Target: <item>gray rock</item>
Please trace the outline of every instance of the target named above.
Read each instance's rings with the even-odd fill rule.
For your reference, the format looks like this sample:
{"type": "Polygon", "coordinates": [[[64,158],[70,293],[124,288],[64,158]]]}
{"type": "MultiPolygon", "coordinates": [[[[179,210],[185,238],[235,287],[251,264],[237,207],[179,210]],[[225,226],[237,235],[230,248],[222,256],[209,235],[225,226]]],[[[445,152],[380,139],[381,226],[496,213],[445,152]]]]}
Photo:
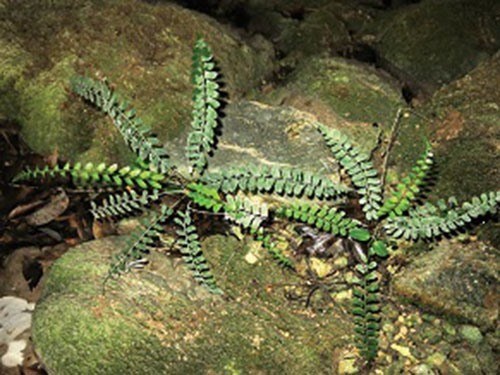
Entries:
{"type": "Polygon", "coordinates": [[[393,290],[396,295],[417,304],[427,310],[456,317],[464,321],[468,321],[485,328],[493,328],[498,315],[498,304],[493,301],[498,301],[498,272],[495,251],[490,247],[480,242],[464,244],[441,241],[436,247],[429,252],[420,256],[402,272],[393,278],[393,290]]]}

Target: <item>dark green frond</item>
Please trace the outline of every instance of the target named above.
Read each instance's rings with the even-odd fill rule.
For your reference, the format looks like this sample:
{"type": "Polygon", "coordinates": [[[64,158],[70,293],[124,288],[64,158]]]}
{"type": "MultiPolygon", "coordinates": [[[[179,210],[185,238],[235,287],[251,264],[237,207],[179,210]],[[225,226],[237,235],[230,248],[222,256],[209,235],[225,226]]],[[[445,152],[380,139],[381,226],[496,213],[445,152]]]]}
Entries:
{"type": "Polygon", "coordinates": [[[142,159],[150,163],[155,169],[164,174],[170,169],[167,153],[160,142],[157,137],[151,134],[151,129],[141,119],[136,116],[135,110],[130,108],[126,102],[120,100],[117,96],[107,85],[105,81],[95,81],[87,77],[77,76],[71,80],[71,87],[74,92],[89,101],[112,118],[115,125],[120,132],[128,146],[142,159]]]}
{"type": "Polygon", "coordinates": [[[93,200],[91,203],[91,212],[95,219],[103,219],[109,217],[113,217],[131,214],[146,207],[149,204],[159,199],[159,190],[154,190],[151,192],[144,190],[139,194],[133,190],[125,191],[120,194],[112,194],[106,198],[98,205],[93,200]]]}
{"type": "Polygon", "coordinates": [[[360,222],[346,217],[345,212],[341,211],[334,207],[330,207],[326,205],[320,205],[304,203],[299,203],[291,205],[278,207],[277,215],[305,223],[315,227],[323,231],[332,233],[332,234],[344,237],[350,237],[359,241],[367,241],[370,237],[370,233],[365,229],[360,227],[360,222]]]}
{"type": "Polygon", "coordinates": [[[347,136],[335,129],[330,129],[321,124],[316,123],[317,128],[323,136],[328,146],[340,164],[350,176],[351,180],[357,191],[361,195],[360,204],[362,205],[365,216],[368,220],[373,220],[377,219],[377,211],[380,209],[382,201],[382,189],[380,180],[377,172],[374,168],[368,154],[361,152],[359,148],[353,145],[347,136]]]}
{"type": "Polygon", "coordinates": [[[402,237],[408,240],[429,239],[455,232],[464,227],[473,220],[488,214],[496,214],[500,200],[500,192],[494,192],[484,193],[477,197],[473,197],[471,201],[463,203],[461,207],[456,207],[456,199],[453,197],[448,200],[448,204],[441,200],[437,205],[427,203],[422,206],[410,210],[407,216],[403,216],[389,217],[384,226],[386,233],[392,237],[397,238],[402,237]]]}
{"type": "Polygon", "coordinates": [[[180,228],[176,231],[179,237],[176,243],[188,268],[192,272],[194,277],[199,283],[207,288],[211,293],[218,294],[222,294],[223,293],[221,289],[217,287],[215,280],[209,268],[208,263],[204,257],[198,235],[192,221],[189,209],[188,208],[185,212],[179,211],[174,221],[180,228]]]}
{"type": "Polygon", "coordinates": [[[218,124],[218,115],[217,110],[220,106],[219,97],[219,85],[217,81],[218,74],[215,70],[215,65],[210,47],[201,38],[196,41],[193,51],[192,80],[194,85],[193,98],[193,106],[191,126],[192,130],[188,137],[186,151],[188,160],[192,168],[192,172],[201,174],[207,166],[207,161],[209,153],[212,149],[215,141],[215,130],[218,124]]]}
{"type": "Polygon", "coordinates": [[[246,192],[257,193],[272,193],[298,197],[305,196],[309,198],[328,199],[336,197],[349,191],[347,187],[334,183],[327,178],[297,169],[251,165],[247,167],[235,168],[215,173],[210,173],[203,176],[202,181],[208,185],[212,186],[225,193],[235,193],[239,190],[246,192]]]}
{"type": "MultiPolygon", "coordinates": [[[[378,339],[380,327],[380,317],[379,278],[376,271],[377,263],[372,260],[371,254],[376,254],[377,251],[373,249],[373,244],[367,254],[362,253],[358,258],[359,263],[355,266],[356,274],[354,281],[352,304],[352,314],[354,315],[355,331],[355,343],[362,356],[370,362],[376,357],[378,349],[378,339]]],[[[380,246],[380,241],[375,241],[380,246]]]]}
{"type": "Polygon", "coordinates": [[[153,188],[158,189],[162,188],[162,184],[165,180],[165,176],[159,173],[146,169],[126,167],[120,168],[115,164],[107,166],[104,162],[97,165],[92,163],[88,163],[84,165],[77,163],[73,165],[67,163],[62,167],[57,166],[53,167],[46,166],[42,168],[27,169],[15,177],[14,181],[18,182],[23,181],[48,179],[59,178],[66,178],[70,179],[77,185],[90,185],[126,187],[145,189],[153,188]]]}
{"type": "Polygon", "coordinates": [[[400,216],[409,209],[411,202],[416,199],[422,185],[433,162],[433,156],[430,144],[428,144],[426,150],[422,156],[417,162],[407,177],[403,178],[392,193],[386,200],[383,205],[379,210],[377,215],[380,217],[388,214],[393,215],[400,216]]]}
{"type": "Polygon", "coordinates": [[[116,276],[133,268],[137,261],[142,259],[150,250],[155,248],[158,237],[163,230],[162,226],[169,217],[173,214],[173,210],[169,207],[165,205],[161,205],[160,213],[154,213],[152,217],[144,223],[144,228],[139,229],[132,234],[128,245],[125,249],[114,256],[105,281],[110,278],[116,276]]]}

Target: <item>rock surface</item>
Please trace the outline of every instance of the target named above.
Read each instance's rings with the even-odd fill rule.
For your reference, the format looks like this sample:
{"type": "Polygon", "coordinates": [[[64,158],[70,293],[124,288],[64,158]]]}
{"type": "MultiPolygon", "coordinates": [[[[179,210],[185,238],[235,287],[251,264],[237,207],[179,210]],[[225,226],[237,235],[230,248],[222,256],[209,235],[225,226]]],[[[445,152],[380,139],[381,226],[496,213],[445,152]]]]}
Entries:
{"type": "Polygon", "coordinates": [[[313,314],[302,306],[293,304],[284,297],[282,284],[301,283],[300,279],[282,270],[274,262],[267,260],[251,265],[243,260],[247,249],[233,238],[210,236],[204,242],[205,254],[211,264],[219,285],[225,292],[224,297],[214,297],[195,282],[180,261],[157,254],[153,254],[151,263],[144,271],[125,275],[118,281],[109,281],[104,297],[101,285],[106,274],[110,255],[125,246],[125,237],[103,239],[81,245],[71,250],[54,264],[42,297],[35,312],[33,334],[38,350],[51,374],[102,374],[131,373],[152,374],[169,373],[173,374],[243,372],[324,373],[332,371],[331,352],[335,347],[344,345],[351,327],[350,318],[336,308],[324,314],[313,314]],[[85,361],[76,360],[85,352],[85,361]]]}
{"type": "Polygon", "coordinates": [[[500,44],[500,31],[495,18],[500,4],[494,0],[481,0],[477,1],[463,0],[449,0],[437,1],[427,0],[392,12],[373,23],[377,41],[374,47],[379,55],[381,66],[418,90],[431,93],[442,85],[461,77],[498,50],[500,44]]]}
{"type": "Polygon", "coordinates": [[[499,312],[498,300],[500,296],[498,273],[499,272],[497,257],[494,250],[480,242],[464,244],[443,241],[438,244],[428,253],[419,257],[400,274],[395,276],[393,280],[393,292],[397,295],[428,310],[457,318],[462,321],[471,322],[485,329],[491,329],[495,327],[499,312]]]}
{"type": "Polygon", "coordinates": [[[192,87],[190,83],[191,50],[198,35],[203,35],[212,47],[223,72],[226,90],[235,98],[257,85],[272,70],[271,45],[261,40],[255,49],[246,43],[230,29],[201,14],[170,4],[127,0],[103,3],[91,1],[1,3],[0,56],[2,63],[0,70],[0,113],[21,125],[25,140],[37,153],[50,154],[56,149],[61,157],[71,160],[80,159],[94,161],[129,161],[131,156],[117,131],[101,116],[68,91],[69,79],[76,74],[85,74],[95,78],[107,78],[123,98],[129,100],[138,111],[139,115],[164,140],[178,134],[190,121],[192,87]]]}

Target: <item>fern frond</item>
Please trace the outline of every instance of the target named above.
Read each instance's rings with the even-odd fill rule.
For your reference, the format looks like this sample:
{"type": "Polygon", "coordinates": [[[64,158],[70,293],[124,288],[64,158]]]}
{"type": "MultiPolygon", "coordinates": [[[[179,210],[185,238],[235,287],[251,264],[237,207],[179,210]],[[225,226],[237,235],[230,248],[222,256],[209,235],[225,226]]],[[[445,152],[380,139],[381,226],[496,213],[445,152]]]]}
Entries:
{"type": "Polygon", "coordinates": [[[200,38],[196,43],[193,50],[192,81],[195,86],[193,93],[193,106],[191,126],[192,130],[188,137],[186,151],[188,160],[191,166],[193,172],[202,173],[206,167],[209,153],[212,149],[215,141],[215,130],[218,124],[217,120],[218,116],[217,110],[220,106],[219,97],[219,85],[216,80],[219,74],[215,71],[215,66],[211,49],[205,41],[200,38]]]}
{"type": "Polygon", "coordinates": [[[180,251],[187,266],[193,274],[194,278],[202,285],[206,287],[211,293],[218,294],[222,294],[223,293],[221,289],[217,287],[215,280],[210,270],[202,251],[198,235],[192,221],[189,208],[185,212],[179,211],[174,221],[180,228],[175,232],[180,236],[176,242],[176,243],[180,251]]]}
{"type": "MultiPolygon", "coordinates": [[[[377,355],[379,339],[380,319],[379,313],[380,309],[379,288],[378,276],[376,271],[377,263],[371,259],[371,254],[375,253],[372,245],[367,254],[360,252],[358,258],[359,263],[355,266],[356,276],[353,281],[355,285],[353,288],[352,307],[352,314],[354,315],[355,331],[355,343],[362,356],[369,361],[373,360],[377,355]]],[[[379,244],[379,241],[374,242],[379,244]]]]}
{"type": "Polygon", "coordinates": [[[490,214],[496,214],[500,200],[500,191],[481,194],[479,197],[474,197],[469,201],[463,203],[461,207],[456,207],[456,199],[453,197],[448,200],[448,205],[443,201],[439,201],[437,206],[429,203],[409,211],[407,216],[402,216],[390,217],[384,225],[385,232],[392,237],[397,238],[402,237],[408,240],[429,239],[452,233],[464,227],[474,219],[490,214]]]}
{"type": "Polygon", "coordinates": [[[115,164],[109,165],[102,163],[96,165],[92,163],[88,163],[84,165],[77,163],[73,165],[67,163],[62,167],[58,166],[52,167],[46,166],[42,168],[37,167],[33,169],[29,168],[19,174],[14,178],[14,182],[34,180],[38,179],[69,178],[77,185],[86,185],[95,184],[107,186],[130,187],[135,187],[143,189],[153,188],[158,189],[162,189],[162,184],[165,180],[165,176],[159,173],[146,169],[126,167],[120,168],[115,164]]]}
{"type": "Polygon", "coordinates": [[[144,190],[139,195],[135,190],[125,191],[120,194],[112,194],[106,198],[98,205],[93,201],[91,201],[91,212],[94,218],[99,220],[100,219],[108,218],[130,214],[143,208],[155,201],[160,200],[159,191],[155,189],[151,192],[144,190]]]}
{"type": "Polygon", "coordinates": [[[383,205],[379,210],[377,214],[380,217],[388,214],[393,215],[400,216],[409,209],[411,203],[417,196],[430,168],[431,168],[433,161],[433,154],[429,143],[426,150],[411,171],[407,177],[403,178],[394,191],[385,201],[383,205]]]}
{"type": "Polygon", "coordinates": [[[377,172],[373,166],[368,155],[360,151],[360,149],[352,144],[347,136],[335,129],[330,129],[321,124],[316,123],[316,125],[334,156],[349,175],[353,184],[358,192],[361,196],[360,201],[364,213],[367,220],[374,220],[378,218],[377,213],[381,206],[382,200],[382,186],[377,172]]]}
{"type": "Polygon", "coordinates": [[[251,165],[247,167],[235,168],[214,173],[209,173],[202,177],[202,181],[208,185],[212,186],[225,193],[235,193],[240,190],[245,192],[258,193],[272,193],[297,197],[305,196],[309,198],[327,199],[336,197],[349,191],[347,187],[333,183],[331,180],[314,174],[296,169],[251,165]]]}
{"type": "Polygon", "coordinates": [[[95,81],[87,77],[77,76],[72,78],[71,83],[71,87],[74,92],[89,101],[111,117],[115,125],[120,132],[128,146],[143,160],[148,161],[155,169],[164,174],[171,168],[167,153],[156,136],[152,136],[150,127],[143,123],[141,119],[136,116],[135,110],[130,108],[126,102],[120,101],[116,94],[108,87],[105,81],[95,81]]]}
{"type": "Polygon", "coordinates": [[[141,228],[133,233],[128,247],[127,247],[121,252],[115,255],[105,280],[130,270],[135,262],[141,259],[152,249],[156,247],[156,242],[163,229],[162,224],[173,214],[173,210],[169,207],[165,205],[161,205],[160,213],[154,213],[152,217],[145,224],[145,229],[141,228]]]}
{"type": "Polygon", "coordinates": [[[349,237],[355,240],[364,242],[369,240],[371,234],[365,229],[360,227],[360,222],[346,217],[345,212],[339,210],[334,207],[330,207],[326,205],[320,205],[304,203],[298,203],[279,207],[277,211],[277,215],[302,222],[315,227],[323,231],[332,233],[332,234],[344,237],[349,237]]]}

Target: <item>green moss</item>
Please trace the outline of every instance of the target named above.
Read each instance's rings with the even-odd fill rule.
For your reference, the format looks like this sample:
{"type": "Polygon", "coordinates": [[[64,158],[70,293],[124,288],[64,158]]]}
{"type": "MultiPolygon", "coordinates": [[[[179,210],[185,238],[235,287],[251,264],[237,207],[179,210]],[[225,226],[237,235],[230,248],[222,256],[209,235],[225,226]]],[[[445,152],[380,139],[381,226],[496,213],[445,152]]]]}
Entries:
{"type": "Polygon", "coordinates": [[[110,254],[121,249],[125,244],[125,238],[111,238],[84,244],[68,252],[54,264],[48,278],[42,299],[37,306],[33,326],[35,345],[53,374],[89,373],[193,374],[200,373],[268,373],[278,371],[285,373],[308,373],[328,371],[331,365],[329,358],[334,347],[345,344],[348,337],[349,319],[336,311],[309,317],[302,305],[290,306],[278,285],[301,282],[297,277],[283,271],[270,260],[257,265],[250,265],[242,259],[246,251],[235,239],[222,236],[213,236],[204,241],[204,251],[216,274],[220,285],[225,289],[225,297],[214,297],[196,283],[183,265],[174,267],[171,260],[158,253],[151,257],[151,265],[145,272],[129,274],[109,283],[104,297],[100,293],[110,254]]]}
{"type": "Polygon", "coordinates": [[[22,134],[24,138],[36,152],[43,154],[49,154],[57,149],[60,155],[71,160],[79,153],[85,150],[90,143],[92,134],[87,131],[80,120],[68,111],[62,111],[68,101],[67,84],[71,76],[75,74],[73,66],[77,56],[69,56],[57,64],[49,71],[42,73],[35,79],[25,84],[21,96],[21,108],[20,121],[23,125],[22,134]]]}

